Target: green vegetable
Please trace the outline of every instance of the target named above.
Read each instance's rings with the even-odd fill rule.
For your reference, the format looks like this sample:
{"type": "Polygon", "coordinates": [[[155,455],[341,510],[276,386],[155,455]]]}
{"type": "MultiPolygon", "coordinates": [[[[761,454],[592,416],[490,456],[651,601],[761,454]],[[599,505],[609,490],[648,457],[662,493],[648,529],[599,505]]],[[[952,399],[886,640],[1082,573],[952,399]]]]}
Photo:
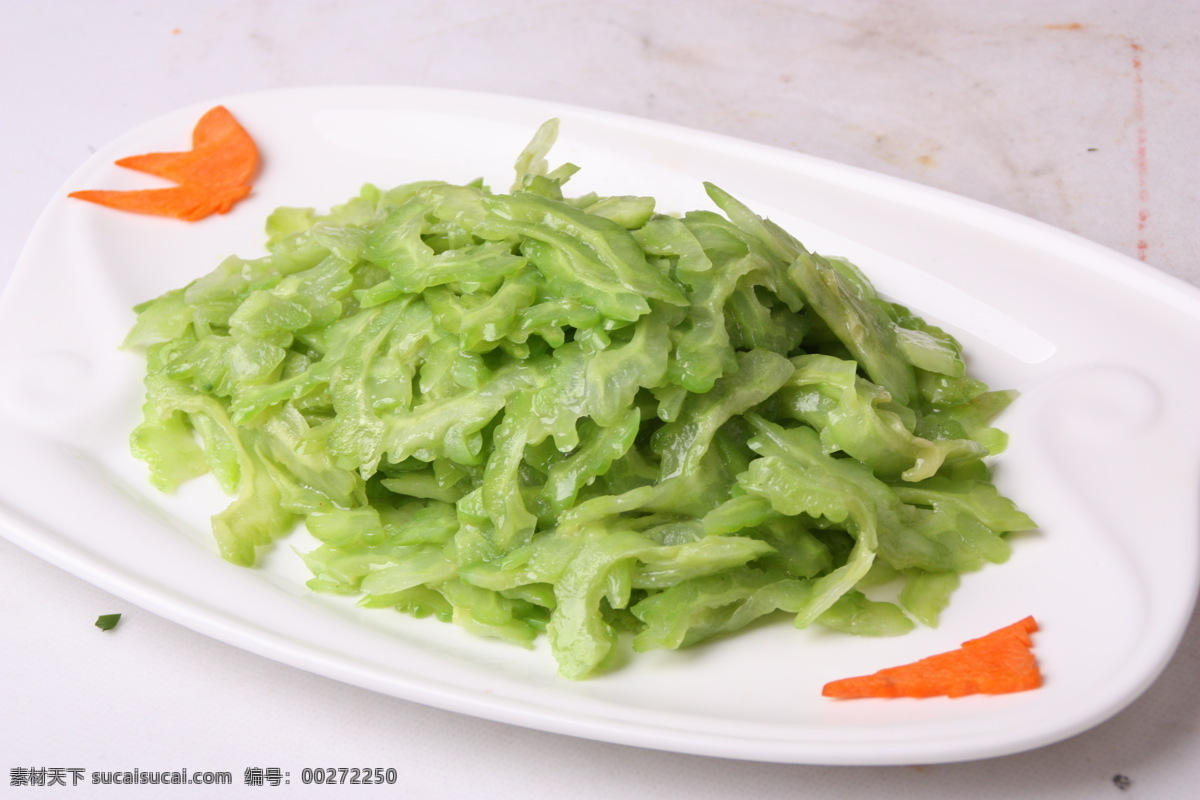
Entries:
{"type": "Polygon", "coordinates": [[[142,304],[126,344],[147,349],[146,401],[130,445],[164,492],[207,471],[236,499],[212,520],[219,551],[228,560],[247,566],[302,521],[319,545],[302,554],[313,590],[358,596],[362,605],[452,621],[476,633],[527,646],[545,634],[563,676],[585,678],[615,663],[625,634],[636,651],[683,647],[733,632],[771,613],[857,635],[898,635],[919,622],[933,626],[963,573],[1008,558],[1006,535],[1034,524],[992,485],[987,460],[1006,444],[991,422],[1015,397],[971,378],[954,337],[881,297],[849,261],[818,255],[717,187],[707,187],[720,210],[664,215],[649,197],[564,196],[574,165],[550,169],[546,157],[558,131],[551,121],[520,156],[512,192],[426,181],[384,191],[372,186],[327,213],[281,208],[267,220],[267,255],[248,260],[232,257],[187,286],[142,304]],[[899,605],[870,598],[877,585],[903,581],[899,605]]]}
{"type": "Polygon", "coordinates": [[[100,629],[106,631],[113,630],[118,624],[122,615],[118,613],[112,614],[100,615],[95,622],[95,626],[100,629]]]}

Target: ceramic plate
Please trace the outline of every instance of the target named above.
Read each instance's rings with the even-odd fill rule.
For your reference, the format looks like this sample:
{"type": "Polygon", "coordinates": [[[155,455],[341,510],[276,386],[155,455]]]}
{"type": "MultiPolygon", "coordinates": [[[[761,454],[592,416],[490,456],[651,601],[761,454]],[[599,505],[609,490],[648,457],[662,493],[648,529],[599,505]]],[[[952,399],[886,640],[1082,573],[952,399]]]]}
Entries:
{"type": "Polygon", "coordinates": [[[644,120],[519,98],[420,89],[360,87],[283,90],[220,99],[257,139],[266,160],[252,195],[229,214],[191,223],[121,213],[65,198],[73,189],[145,187],[148,177],[112,165],[121,155],[186,148],[194,121],[215,102],[186,108],[138,128],[94,154],[52,199],[30,238],[0,305],[0,523],[11,540],[122,597],[201,632],[291,665],[407,700],[548,731],[651,748],[744,759],[819,764],[891,764],[966,760],[1020,751],[1063,739],[1113,716],[1152,683],[1174,651],[1196,596],[1200,361],[1199,292],[1124,256],[1022,217],[902,181],[785,151],[644,120]],[[255,571],[232,566],[217,558],[206,520],[228,501],[204,478],[171,497],[153,491],[125,442],[140,413],[142,357],[116,348],[133,320],[131,306],[210,271],[224,256],[262,254],[264,218],[277,205],[328,207],[351,197],[365,181],[385,186],[425,178],[510,185],[512,161],[539,124],[550,116],[562,119],[554,160],[581,164],[571,193],[651,194],[663,211],[711,208],[700,181],[711,180],[780,223],[817,251],[850,257],[889,295],[960,337],[975,373],[996,388],[1018,388],[1023,397],[1000,419],[1012,442],[996,466],[997,481],[1042,527],[1017,539],[1011,561],[967,576],[939,628],[884,641],[792,628],[784,621],[690,651],[642,655],[609,675],[578,683],[560,680],[545,645],[531,651],[473,637],[453,626],[355,607],[351,601],[310,593],[297,553],[284,543],[255,571]],[[1043,625],[1034,642],[1047,684],[1035,692],[963,699],[832,701],[819,696],[823,683],[938,653],[1030,614],[1043,625]]]}

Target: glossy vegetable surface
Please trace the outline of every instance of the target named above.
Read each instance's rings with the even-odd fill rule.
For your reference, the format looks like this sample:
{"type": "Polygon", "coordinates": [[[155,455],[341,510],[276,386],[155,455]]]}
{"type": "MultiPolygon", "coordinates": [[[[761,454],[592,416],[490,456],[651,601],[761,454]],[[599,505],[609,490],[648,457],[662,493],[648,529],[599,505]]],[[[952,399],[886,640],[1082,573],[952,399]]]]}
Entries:
{"type": "Polygon", "coordinates": [[[304,555],[316,590],[359,595],[362,603],[455,622],[475,632],[527,645],[546,633],[562,676],[581,679],[607,667],[627,631],[636,650],[682,647],[738,630],[758,618],[782,611],[799,627],[817,624],[858,634],[893,635],[936,618],[962,573],[1008,558],[1007,532],[1033,528],[1033,522],[995,489],[985,459],[1004,448],[1004,436],[989,423],[1014,397],[969,378],[956,340],[881,296],[851,263],[815,254],[715,186],[706,187],[719,211],[661,214],[650,197],[566,197],[562,189],[576,167],[546,164],[556,126],[548,122],[520,158],[511,192],[428,181],[384,191],[372,186],[330,213],[284,208],[270,216],[266,256],[228,259],[208,275],[142,305],[127,344],[147,347],[146,414],[131,443],[163,491],[208,471],[236,498],[212,523],[221,555],[243,566],[302,521],[321,544],[304,555]],[[869,598],[873,585],[902,580],[901,606],[869,598]]]}

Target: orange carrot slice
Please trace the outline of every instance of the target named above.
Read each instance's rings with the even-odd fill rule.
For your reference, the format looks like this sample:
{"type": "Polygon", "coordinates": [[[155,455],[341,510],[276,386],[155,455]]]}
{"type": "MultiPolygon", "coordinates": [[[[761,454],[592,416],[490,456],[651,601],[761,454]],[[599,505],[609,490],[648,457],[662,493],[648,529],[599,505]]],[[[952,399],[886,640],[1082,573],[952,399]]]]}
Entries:
{"type": "Polygon", "coordinates": [[[224,106],[216,106],[201,117],[193,132],[193,147],[190,151],[153,153],[126,157],[115,161],[117,165],[165,178],[180,183],[193,183],[219,185],[235,185],[248,184],[257,169],[259,156],[255,142],[224,106]]]}
{"type": "Polygon", "coordinates": [[[1032,651],[1031,634],[1039,629],[1033,617],[1027,618],[982,637],[965,642],[959,649],[925,658],[913,663],[881,670],[873,674],[834,681],[824,685],[823,696],[842,699],[910,697],[917,698],[940,696],[957,697],[973,694],[999,694],[1030,690],[1042,686],[1042,675],[1032,651]]]}
{"type": "Polygon", "coordinates": [[[99,204],[114,209],[152,215],[170,217],[187,221],[195,221],[216,213],[226,214],[233,205],[248,194],[251,187],[245,185],[237,186],[211,186],[191,183],[166,188],[126,191],[86,190],[69,193],[71,197],[99,204]]]}
{"type": "Polygon", "coordinates": [[[194,221],[218,213],[225,213],[250,193],[250,184],[259,164],[258,148],[252,138],[223,106],[217,106],[204,114],[193,130],[193,147],[191,151],[154,153],[127,157],[115,161],[118,165],[175,181],[178,185],[173,187],[128,191],[88,190],[72,192],[68,196],[120,210],[194,221]]]}
{"type": "Polygon", "coordinates": [[[976,646],[1010,638],[1014,638],[1026,647],[1032,647],[1032,641],[1030,634],[1037,632],[1039,628],[1035,620],[1031,615],[1017,622],[986,635],[963,643],[964,647],[976,646]]]}

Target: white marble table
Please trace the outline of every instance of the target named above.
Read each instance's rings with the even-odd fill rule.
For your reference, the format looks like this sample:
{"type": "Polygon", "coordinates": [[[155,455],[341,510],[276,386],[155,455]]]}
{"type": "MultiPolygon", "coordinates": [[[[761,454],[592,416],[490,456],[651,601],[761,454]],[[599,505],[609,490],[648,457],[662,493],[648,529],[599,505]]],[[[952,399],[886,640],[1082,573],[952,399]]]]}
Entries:
{"type": "MultiPolygon", "coordinates": [[[[1197,131],[1200,127],[1200,6],[1193,2],[881,2],[678,0],[573,3],[506,0],[363,2],[187,2],[48,0],[0,5],[0,72],[5,88],[0,121],[0,288],[42,206],[90,150],[148,119],[187,104],[260,88],[322,84],[387,83],[492,91],[596,107],[730,134],[888,173],[1008,208],[1084,236],[1200,286],[1197,131]]],[[[375,797],[747,797],[1038,798],[1187,797],[1200,780],[1200,617],[1194,617],[1180,650],[1161,678],[1126,711],[1087,733],[1037,751],[980,762],[926,767],[835,768],[744,763],[639,750],[512,728],[398,701],[292,669],[219,643],[106,594],[0,539],[0,781],[13,796],[50,794],[57,790],[10,787],[10,770],[24,768],[231,770],[237,785],[223,788],[59,789],[61,795],[96,797],[360,796],[375,797]],[[245,767],[396,766],[401,789],[243,786],[245,767]],[[126,614],[117,635],[97,635],[91,622],[110,611],[126,614]]]]}

